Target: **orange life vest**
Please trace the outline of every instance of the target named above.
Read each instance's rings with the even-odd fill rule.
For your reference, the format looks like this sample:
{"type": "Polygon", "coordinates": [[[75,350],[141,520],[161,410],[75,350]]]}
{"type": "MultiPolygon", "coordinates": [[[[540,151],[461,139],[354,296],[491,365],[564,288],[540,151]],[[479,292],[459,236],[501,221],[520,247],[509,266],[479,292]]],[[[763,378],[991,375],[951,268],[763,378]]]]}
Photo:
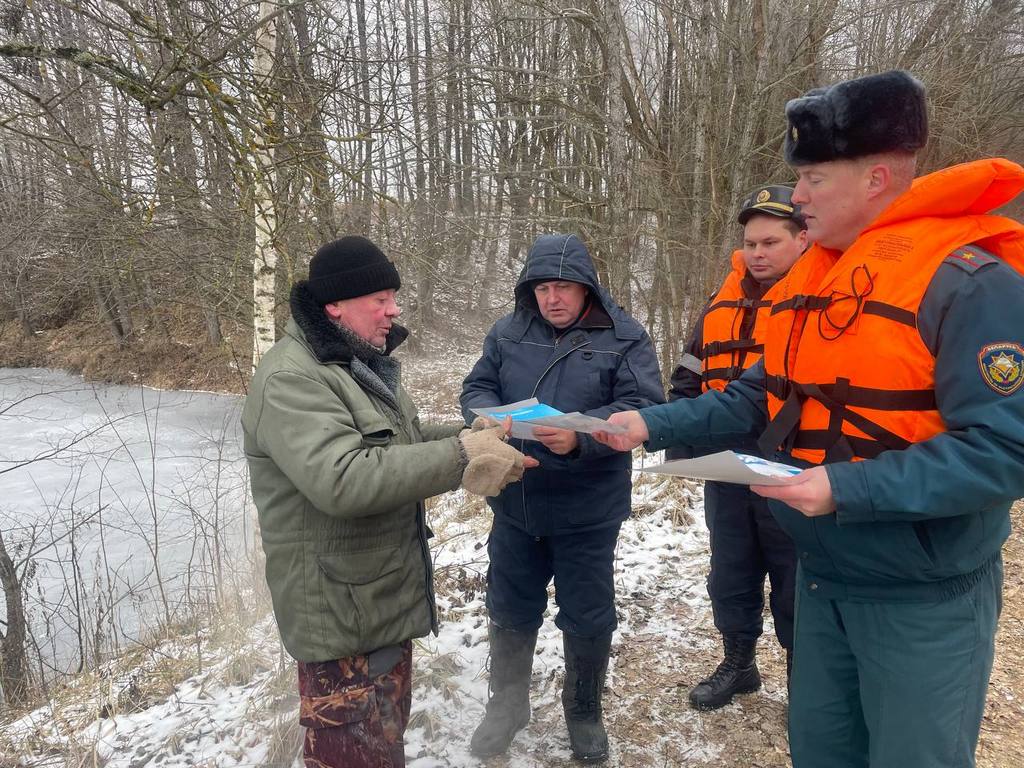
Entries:
{"type": "Polygon", "coordinates": [[[738,250],[732,254],[732,269],[705,312],[702,323],[701,356],[703,361],[702,390],[716,389],[720,391],[761,358],[763,350],[763,341],[771,299],[767,294],[759,299],[748,297],[743,288],[743,279],[747,271],[742,252],[738,250]],[[754,323],[743,322],[748,312],[754,313],[754,323]]]}
{"type": "Polygon", "coordinates": [[[759,444],[768,455],[780,447],[795,457],[814,463],[872,458],[886,450],[901,449],[946,430],[934,397],[934,358],[922,340],[917,327],[917,311],[931,279],[946,257],[976,258],[972,245],[993,253],[1024,274],[1024,227],[1011,219],[985,214],[1014,198],[1024,187],[1024,168],[1003,158],[962,164],[920,178],[896,200],[842,253],[814,245],[773,289],[764,354],[770,423],[759,444]]]}

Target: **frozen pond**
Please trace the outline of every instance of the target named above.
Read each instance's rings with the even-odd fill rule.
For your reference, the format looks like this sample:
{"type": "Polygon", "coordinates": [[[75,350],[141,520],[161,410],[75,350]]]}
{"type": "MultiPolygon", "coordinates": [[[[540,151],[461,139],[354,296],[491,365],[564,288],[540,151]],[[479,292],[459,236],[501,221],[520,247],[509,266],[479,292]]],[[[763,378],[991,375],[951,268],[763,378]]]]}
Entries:
{"type": "MultiPolygon", "coordinates": [[[[32,562],[24,572],[32,645],[61,671],[142,635],[162,621],[177,621],[216,598],[246,566],[252,523],[246,504],[246,480],[238,420],[242,399],[237,396],[94,384],[64,373],[45,369],[0,369],[0,532],[15,563],[32,562]]],[[[0,618],[7,612],[0,592],[0,618]]]]}

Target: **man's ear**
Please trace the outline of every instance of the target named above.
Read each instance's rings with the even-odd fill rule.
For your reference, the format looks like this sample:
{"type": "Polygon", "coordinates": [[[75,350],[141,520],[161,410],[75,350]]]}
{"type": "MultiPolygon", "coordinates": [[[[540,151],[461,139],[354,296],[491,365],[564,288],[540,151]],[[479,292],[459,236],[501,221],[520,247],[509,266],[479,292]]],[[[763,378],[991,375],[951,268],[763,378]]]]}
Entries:
{"type": "Polygon", "coordinates": [[[889,190],[892,184],[893,178],[893,173],[891,168],[886,164],[878,161],[867,168],[866,192],[869,200],[874,200],[889,190]]]}
{"type": "Polygon", "coordinates": [[[340,319],[342,312],[340,300],[339,301],[329,303],[324,306],[324,311],[329,318],[336,321],[336,320],[340,319]]]}

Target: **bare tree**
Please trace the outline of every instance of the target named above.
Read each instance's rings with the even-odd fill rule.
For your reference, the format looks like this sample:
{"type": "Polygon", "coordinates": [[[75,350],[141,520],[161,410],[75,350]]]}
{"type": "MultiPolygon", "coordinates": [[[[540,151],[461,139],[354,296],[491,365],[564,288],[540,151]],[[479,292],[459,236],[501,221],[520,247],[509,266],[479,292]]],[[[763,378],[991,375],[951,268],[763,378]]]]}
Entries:
{"type": "Polygon", "coordinates": [[[318,244],[348,228],[377,238],[401,264],[409,322],[420,328],[474,330],[477,310],[506,311],[509,285],[528,243],[541,231],[572,230],[589,240],[601,273],[619,299],[643,315],[668,359],[704,297],[720,280],[739,232],[734,224],[736,201],[756,183],[793,178],[781,157],[785,101],[816,85],[895,66],[909,67],[929,86],[934,132],[923,166],[931,168],[983,154],[1021,155],[1024,93],[1022,2],[811,0],[795,6],[754,0],[590,0],[586,1],[402,0],[225,4],[215,0],[152,0],[145,14],[123,0],[8,4],[0,20],[8,36],[0,45],[0,216],[10,237],[0,243],[0,309],[27,334],[60,322],[61,315],[85,316],[126,349],[155,332],[184,333],[182,317],[194,322],[209,345],[251,334],[254,360],[267,348],[283,315],[287,291],[318,244]]]}

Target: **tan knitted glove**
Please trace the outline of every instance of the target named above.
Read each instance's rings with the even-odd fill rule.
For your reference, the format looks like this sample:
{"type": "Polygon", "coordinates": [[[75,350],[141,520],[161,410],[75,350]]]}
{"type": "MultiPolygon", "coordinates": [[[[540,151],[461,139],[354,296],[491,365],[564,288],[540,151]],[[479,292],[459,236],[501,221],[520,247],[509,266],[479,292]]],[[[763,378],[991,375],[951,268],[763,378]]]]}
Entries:
{"type": "Polygon", "coordinates": [[[502,426],[461,433],[460,438],[461,446],[467,460],[462,479],[462,486],[472,493],[483,496],[497,496],[508,483],[517,481],[523,477],[525,456],[502,440],[505,433],[502,426]]]}
{"type": "Polygon", "coordinates": [[[465,428],[458,433],[460,438],[473,432],[477,432],[490,427],[501,426],[500,423],[488,417],[480,416],[476,416],[470,426],[465,428]]]}
{"type": "Polygon", "coordinates": [[[477,416],[470,425],[470,429],[475,432],[488,428],[497,426],[501,426],[501,423],[489,417],[483,416],[477,416]]]}

